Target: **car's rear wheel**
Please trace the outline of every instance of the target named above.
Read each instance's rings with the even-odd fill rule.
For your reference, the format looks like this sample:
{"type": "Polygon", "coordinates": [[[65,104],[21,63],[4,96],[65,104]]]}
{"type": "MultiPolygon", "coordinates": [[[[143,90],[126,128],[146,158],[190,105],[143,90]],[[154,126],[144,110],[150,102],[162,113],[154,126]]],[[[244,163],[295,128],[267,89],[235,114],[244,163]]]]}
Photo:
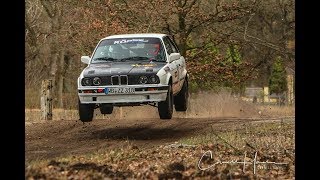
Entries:
{"type": "Polygon", "coordinates": [[[184,82],[184,83],[179,93],[174,97],[175,109],[177,111],[186,111],[187,109],[189,95],[188,92],[188,82],[186,78],[184,82]]]}
{"type": "Polygon", "coordinates": [[[103,114],[112,114],[113,110],[113,108],[114,108],[112,104],[101,104],[99,108],[102,115],[103,114]]]}
{"type": "Polygon", "coordinates": [[[78,101],[79,107],[78,105],[79,109],[79,116],[81,121],[84,122],[88,122],[92,121],[94,112],[95,104],[84,104],[80,102],[80,100],[78,101]]]}
{"type": "Polygon", "coordinates": [[[160,118],[161,119],[170,119],[172,118],[173,110],[173,95],[171,83],[169,83],[168,92],[167,91],[167,96],[166,100],[158,103],[158,110],[160,118]]]}

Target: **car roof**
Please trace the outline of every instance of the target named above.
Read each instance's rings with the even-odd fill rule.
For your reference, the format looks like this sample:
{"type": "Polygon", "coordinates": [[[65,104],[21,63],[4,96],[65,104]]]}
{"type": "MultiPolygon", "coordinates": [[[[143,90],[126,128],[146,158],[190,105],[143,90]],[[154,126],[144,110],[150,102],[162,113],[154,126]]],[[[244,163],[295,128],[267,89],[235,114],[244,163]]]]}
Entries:
{"type": "Polygon", "coordinates": [[[108,36],[102,39],[102,40],[106,39],[121,38],[137,38],[141,37],[148,38],[146,37],[155,38],[161,38],[165,36],[167,36],[167,34],[155,33],[140,33],[138,34],[123,34],[108,36]]]}

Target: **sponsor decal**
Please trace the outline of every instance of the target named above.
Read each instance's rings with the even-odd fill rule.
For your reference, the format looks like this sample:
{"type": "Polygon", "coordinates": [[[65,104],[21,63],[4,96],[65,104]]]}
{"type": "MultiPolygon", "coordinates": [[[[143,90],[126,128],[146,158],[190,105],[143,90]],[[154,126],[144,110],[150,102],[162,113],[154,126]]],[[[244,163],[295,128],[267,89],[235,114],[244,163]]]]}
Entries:
{"type": "Polygon", "coordinates": [[[134,43],[138,43],[141,42],[139,43],[143,42],[144,43],[149,41],[150,40],[140,39],[124,39],[120,40],[116,40],[115,39],[114,44],[123,44],[134,43]]]}
{"type": "Polygon", "coordinates": [[[94,67],[103,68],[110,68],[111,66],[107,64],[95,64],[94,67]]]}
{"type": "Polygon", "coordinates": [[[152,67],[156,66],[156,64],[132,64],[133,67],[152,67]]]}
{"type": "Polygon", "coordinates": [[[168,65],[167,67],[168,67],[170,71],[176,68],[176,66],[175,65],[171,63],[171,64],[168,65]]]}

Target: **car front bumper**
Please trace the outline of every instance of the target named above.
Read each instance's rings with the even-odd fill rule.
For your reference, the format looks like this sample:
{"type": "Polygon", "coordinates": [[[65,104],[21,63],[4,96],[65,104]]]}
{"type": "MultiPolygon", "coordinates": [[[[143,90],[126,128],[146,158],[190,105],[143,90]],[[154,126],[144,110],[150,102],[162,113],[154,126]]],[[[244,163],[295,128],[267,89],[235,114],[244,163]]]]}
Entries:
{"type": "Polygon", "coordinates": [[[114,104],[121,103],[148,103],[164,101],[166,100],[168,88],[168,85],[120,85],[118,86],[82,86],[78,88],[78,94],[80,102],[85,104],[96,103],[110,103],[114,104]],[[136,92],[121,94],[109,94],[111,93],[106,94],[103,90],[106,88],[134,88],[136,92]]]}

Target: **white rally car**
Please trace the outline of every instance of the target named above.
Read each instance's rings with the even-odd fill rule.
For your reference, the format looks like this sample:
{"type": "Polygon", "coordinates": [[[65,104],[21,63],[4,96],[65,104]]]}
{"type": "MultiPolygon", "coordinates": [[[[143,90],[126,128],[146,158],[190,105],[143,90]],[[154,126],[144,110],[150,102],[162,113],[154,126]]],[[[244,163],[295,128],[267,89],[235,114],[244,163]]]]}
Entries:
{"type": "Polygon", "coordinates": [[[79,114],[81,121],[85,122],[92,121],[95,108],[99,108],[102,114],[111,114],[114,106],[132,106],[148,104],[157,107],[161,119],[171,119],[173,112],[173,105],[176,111],[186,111],[188,102],[188,78],[185,59],[180,53],[177,46],[167,34],[125,34],[123,35],[117,35],[109,36],[100,40],[95,49],[91,57],[87,56],[82,56],[80,60],[88,65],[82,72],[78,78],[79,114]]]}

